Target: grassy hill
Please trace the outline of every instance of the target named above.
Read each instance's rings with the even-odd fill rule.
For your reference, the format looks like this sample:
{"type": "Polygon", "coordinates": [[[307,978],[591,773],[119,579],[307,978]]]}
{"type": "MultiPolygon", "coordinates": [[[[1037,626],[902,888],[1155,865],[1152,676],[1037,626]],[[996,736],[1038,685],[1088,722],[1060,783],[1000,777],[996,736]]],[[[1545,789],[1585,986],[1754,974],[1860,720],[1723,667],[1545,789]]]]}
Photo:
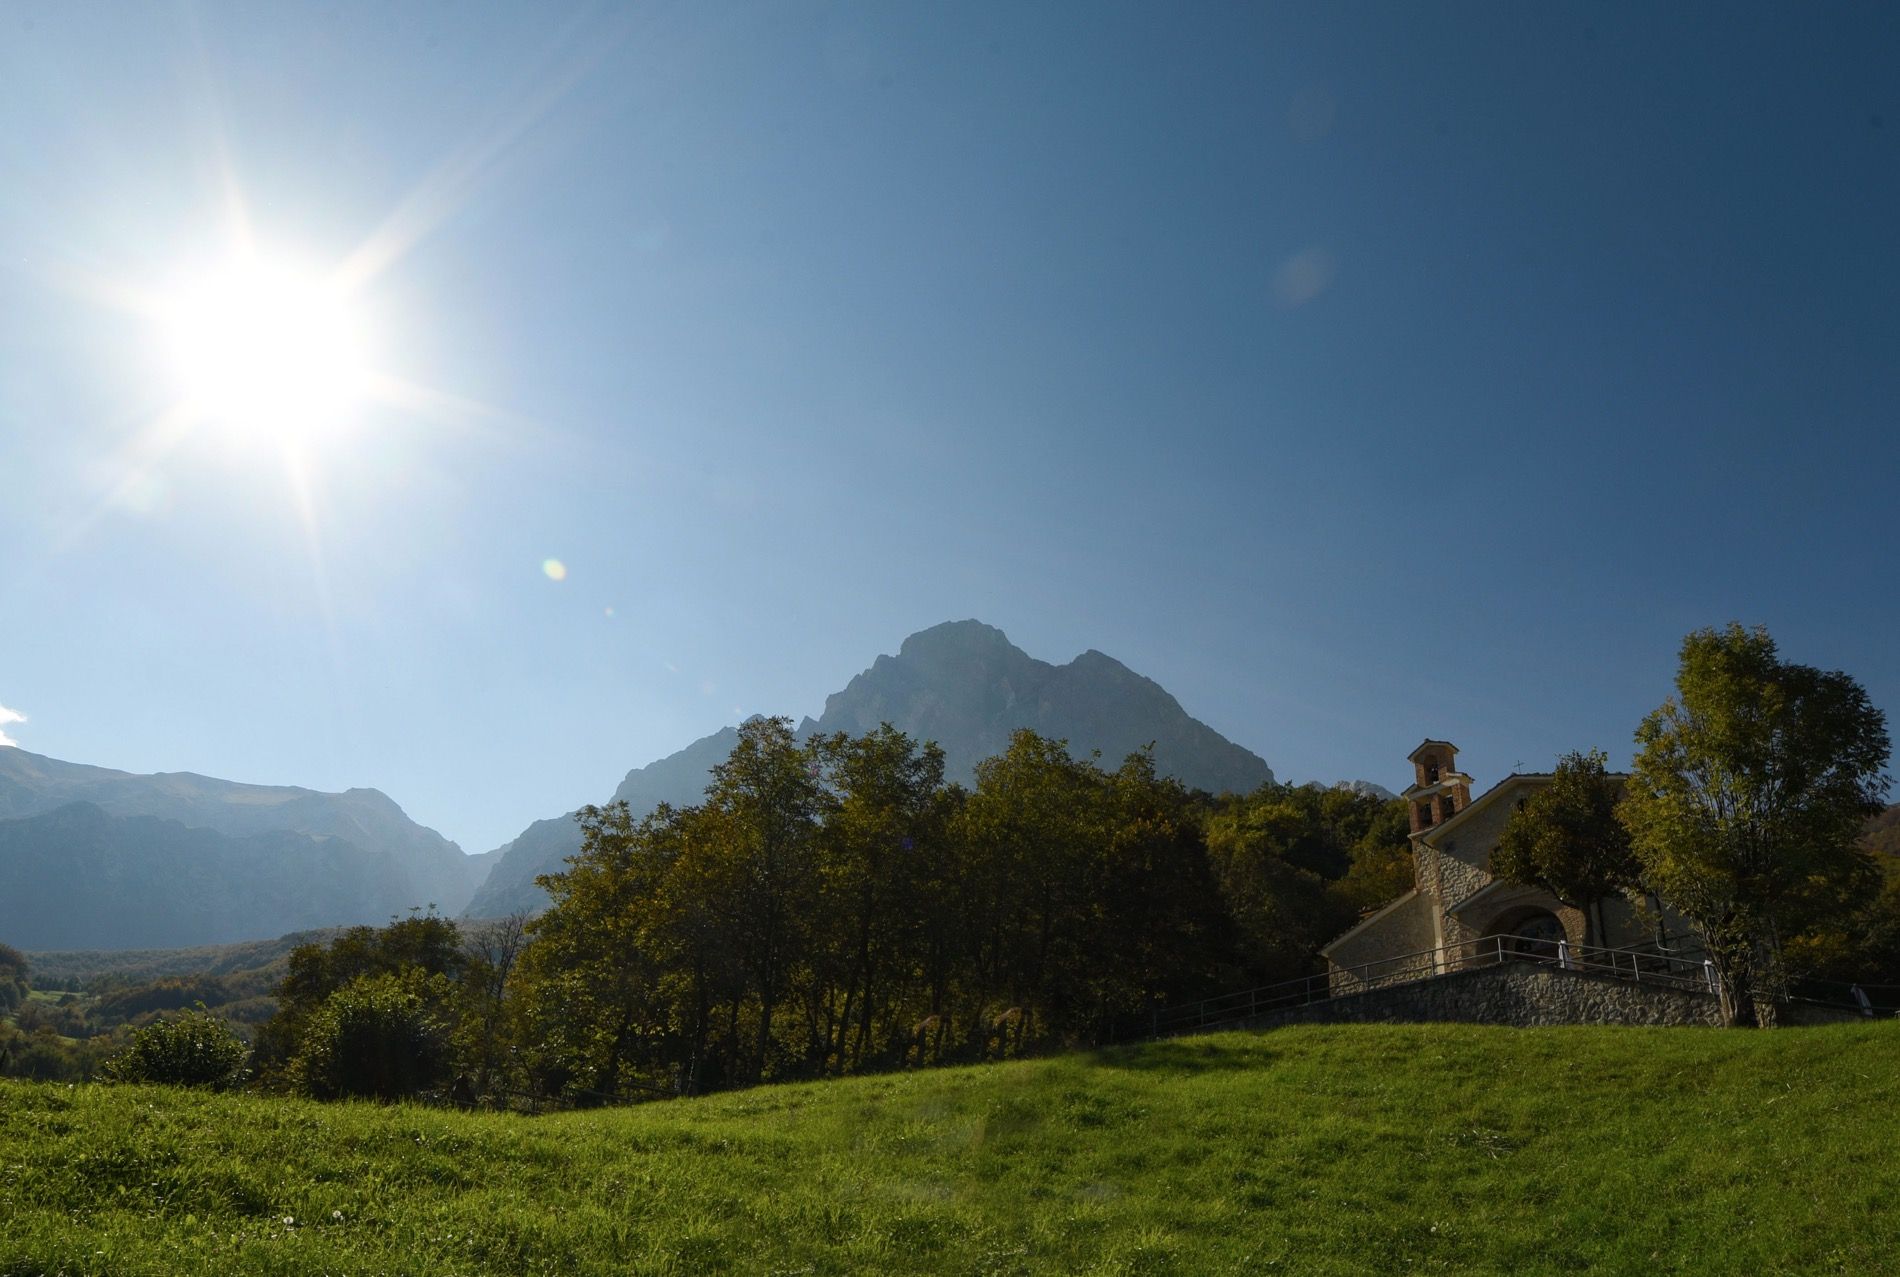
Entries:
{"type": "Polygon", "coordinates": [[[1347,1273],[1867,1273],[1900,1272],[1900,1023],[1774,1031],[1357,1026],[1209,1036],[1036,1061],[764,1089],[687,1102],[537,1118],[201,1095],[157,1089],[0,1084],[0,1274],[339,1273],[1347,1273]]]}

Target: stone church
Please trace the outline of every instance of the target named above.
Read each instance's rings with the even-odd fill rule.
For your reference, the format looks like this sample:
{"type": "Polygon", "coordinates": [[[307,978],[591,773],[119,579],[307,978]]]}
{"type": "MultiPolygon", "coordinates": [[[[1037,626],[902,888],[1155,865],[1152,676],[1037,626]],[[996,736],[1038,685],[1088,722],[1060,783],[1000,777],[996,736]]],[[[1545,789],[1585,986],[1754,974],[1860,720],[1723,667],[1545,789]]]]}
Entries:
{"type": "Polygon", "coordinates": [[[1550,773],[1514,773],[1473,799],[1471,778],[1456,768],[1457,748],[1447,741],[1425,740],[1408,756],[1415,769],[1415,782],[1401,794],[1409,808],[1415,887],[1322,948],[1334,992],[1454,971],[1496,960],[1500,949],[1530,957],[1556,958],[1560,940],[1574,947],[1626,948],[1652,944],[1658,939],[1656,916],[1646,917],[1620,897],[1601,899],[1583,910],[1563,903],[1546,891],[1492,876],[1488,864],[1512,813],[1537,789],[1551,782],[1550,773]]]}

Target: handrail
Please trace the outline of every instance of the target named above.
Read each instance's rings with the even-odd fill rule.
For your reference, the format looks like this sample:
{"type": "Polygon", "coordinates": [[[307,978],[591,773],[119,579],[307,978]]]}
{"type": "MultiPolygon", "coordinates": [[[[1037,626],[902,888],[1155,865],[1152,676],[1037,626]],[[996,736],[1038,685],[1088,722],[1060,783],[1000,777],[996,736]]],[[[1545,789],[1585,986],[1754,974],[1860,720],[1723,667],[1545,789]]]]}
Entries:
{"type": "Polygon", "coordinates": [[[1572,946],[1566,941],[1541,941],[1513,935],[1494,935],[1458,942],[1215,997],[1151,1013],[1149,1030],[1154,1037],[1199,1028],[1459,971],[1482,969],[1509,961],[1531,961],[1691,991],[1715,992],[1715,974],[1705,959],[1684,957],[1666,945],[1674,936],[1632,947],[1572,946]]]}

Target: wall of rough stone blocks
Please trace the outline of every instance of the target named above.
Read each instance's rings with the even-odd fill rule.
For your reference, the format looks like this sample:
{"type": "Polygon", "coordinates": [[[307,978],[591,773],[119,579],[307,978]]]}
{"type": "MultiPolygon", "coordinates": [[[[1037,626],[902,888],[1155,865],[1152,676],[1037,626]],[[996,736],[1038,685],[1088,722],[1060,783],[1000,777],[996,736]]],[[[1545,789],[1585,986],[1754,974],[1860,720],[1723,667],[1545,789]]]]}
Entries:
{"type": "MultiPolygon", "coordinates": [[[[1269,1027],[1294,1023],[1411,1022],[1466,1022],[1526,1027],[1558,1025],[1720,1025],[1719,1003],[1712,994],[1635,983],[1589,972],[1568,971],[1540,963],[1514,962],[1331,998],[1308,1006],[1270,1013],[1230,1027],[1269,1027]]],[[[1781,1024],[1813,1024],[1858,1018],[1854,1012],[1806,1005],[1782,1008],[1781,1024]]]]}

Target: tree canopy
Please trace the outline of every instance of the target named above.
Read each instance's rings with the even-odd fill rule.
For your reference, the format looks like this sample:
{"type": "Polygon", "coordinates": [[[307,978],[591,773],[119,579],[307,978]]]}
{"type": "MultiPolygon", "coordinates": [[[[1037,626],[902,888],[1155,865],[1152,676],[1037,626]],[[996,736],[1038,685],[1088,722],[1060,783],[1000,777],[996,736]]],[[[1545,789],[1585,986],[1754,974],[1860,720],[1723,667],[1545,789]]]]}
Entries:
{"type": "Polygon", "coordinates": [[[1595,749],[1561,756],[1549,783],[1540,787],[1513,812],[1489,864],[1492,873],[1515,881],[1541,887],[1562,901],[1582,910],[1597,900],[1636,888],[1640,873],[1626,828],[1616,813],[1623,782],[1607,772],[1607,755],[1595,749]]]}
{"type": "Polygon", "coordinates": [[[1676,694],[1644,720],[1635,737],[1640,748],[1620,811],[1630,830],[1632,851],[1644,880],[1695,927],[1720,975],[1725,1018],[1731,1023],[1759,1022],[1758,995],[1776,993],[1783,978],[1780,949],[1783,937],[1870,890],[1877,871],[1857,839],[1886,796],[1889,743],[1884,716],[1850,676],[1783,661],[1766,629],[1733,626],[1691,633],[1682,644],[1676,694]]]}

